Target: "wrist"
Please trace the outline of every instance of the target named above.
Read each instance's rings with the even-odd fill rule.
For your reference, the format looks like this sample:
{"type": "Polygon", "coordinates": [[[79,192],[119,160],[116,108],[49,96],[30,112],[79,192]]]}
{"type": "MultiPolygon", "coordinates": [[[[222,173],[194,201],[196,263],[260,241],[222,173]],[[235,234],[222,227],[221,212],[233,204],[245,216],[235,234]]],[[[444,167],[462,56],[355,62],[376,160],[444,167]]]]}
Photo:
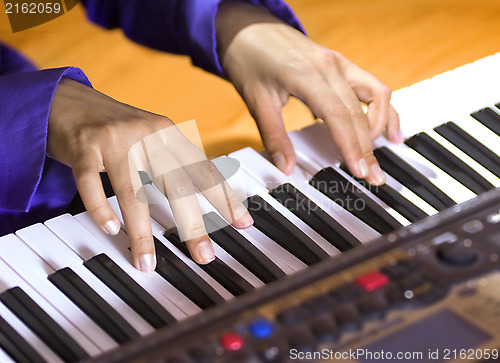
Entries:
{"type": "Polygon", "coordinates": [[[222,64],[224,63],[224,59],[226,52],[233,40],[240,31],[254,24],[261,23],[284,23],[273,15],[272,15],[266,7],[251,4],[243,0],[224,0],[219,3],[217,14],[215,18],[215,24],[217,48],[217,52],[222,64]]]}

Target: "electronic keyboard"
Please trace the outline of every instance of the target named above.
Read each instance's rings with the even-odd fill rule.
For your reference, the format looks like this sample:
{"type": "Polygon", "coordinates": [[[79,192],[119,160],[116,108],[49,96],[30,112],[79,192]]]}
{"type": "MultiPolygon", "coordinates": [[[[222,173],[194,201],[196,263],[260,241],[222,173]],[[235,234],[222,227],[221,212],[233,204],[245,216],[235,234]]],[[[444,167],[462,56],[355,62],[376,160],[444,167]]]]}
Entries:
{"type": "MultiPolygon", "coordinates": [[[[133,269],[126,231],[111,237],[100,230],[86,212],[74,216],[66,214],[0,238],[0,362],[279,362],[339,359],[368,362],[390,357],[380,357],[381,351],[395,355],[421,352],[422,356],[402,357],[421,361],[497,359],[500,340],[498,331],[500,224],[500,67],[500,53],[394,92],[392,103],[399,113],[406,141],[398,146],[381,137],[375,141],[375,154],[388,179],[386,185],[374,187],[350,175],[322,122],[289,134],[297,155],[297,167],[291,176],[284,175],[263,156],[248,147],[228,155],[241,166],[227,181],[245,200],[255,223],[247,230],[234,230],[201,195],[199,201],[216,255],[214,262],[201,266],[192,261],[184,244],[180,242],[168,202],[150,204],[151,220],[158,260],[155,273],[147,274],[133,269]]],[[[147,196],[157,201],[164,197],[153,185],[144,185],[147,196]]],[[[122,218],[115,197],[108,199],[118,216],[122,218]]]]}

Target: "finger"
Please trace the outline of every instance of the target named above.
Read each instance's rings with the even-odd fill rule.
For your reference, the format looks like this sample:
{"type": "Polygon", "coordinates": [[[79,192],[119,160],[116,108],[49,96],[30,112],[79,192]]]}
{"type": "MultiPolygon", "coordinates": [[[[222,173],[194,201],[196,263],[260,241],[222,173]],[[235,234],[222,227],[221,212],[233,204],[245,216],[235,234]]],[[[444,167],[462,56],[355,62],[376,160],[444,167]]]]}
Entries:
{"type": "Polygon", "coordinates": [[[160,176],[162,188],[166,192],[178,230],[181,240],[185,241],[191,255],[196,262],[202,264],[207,264],[215,259],[214,251],[210,240],[206,231],[200,208],[197,199],[195,189],[189,177],[181,167],[178,167],[160,176]]]}
{"type": "Polygon", "coordinates": [[[184,168],[197,187],[212,205],[217,209],[224,219],[232,224],[235,228],[249,228],[253,223],[253,219],[241,201],[230,187],[215,165],[207,159],[201,161],[184,168]]]}
{"type": "Polygon", "coordinates": [[[101,164],[98,157],[88,155],[72,166],[73,175],[82,201],[86,209],[90,214],[96,223],[107,233],[111,235],[116,235],[120,229],[120,222],[107,201],[99,174],[99,169],[101,164]]]}
{"type": "Polygon", "coordinates": [[[369,175],[369,171],[367,162],[364,157],[353,119],[351,113],[341,99],[332,89],[324,79],[319,79],[313,84],[306,78],[295,83],[289,86],[290,92],[305,101],[315,115],[325,121],[332,138],[338,147],[346,163],[353,175],[359,178],[364,178],[369,175]]]}
{"type": "Polygon", "coordinates": [[[194,186],[189,176],[183,168],[187,166],[198,158],[195,148],[191,143],[185,144],[185,138],[176,132],[173,127],[147,136],[142,142],[145,159],[148,164],[148,171],[155,185],[167,196],[177,227],[181,240],[186,242],[189,251],[194,260],[202,265],[215,260],[215,255],[204,224],[201,211],[198,203],[194,186]],[[183,156],[182,164],[172,155],[171,150],[178,150],[183,156]],[[168,148],[164,143],[168,141],[168,148]]]}
{"type": "Polygon", "coordinates": [[[365,178],[370,184],[377,185],[381,185],[385,183],[386,179],[384,174],[373,153],[373,146],[370,134],[370,126],[367,117],[363,111],[359,99],[350,86],[349,86],[335,71],[330,79],[329,83],[333,90],[338,95],[349,111],[356,131],[359,143],[363,156],[368,168],[368,174],[365,178]]]}
{"type": "Polygon", "coordinates": [[[269,154],[274,165],[289,176],[294,170],[296,160],[292,144],[287,134],[281,114],[284,103],[277,94],[271,94],[263,89],[261,90],[257,89],[255,94],[259,95],[254,99],[251,97],[244,97],[250,112],[256,121],[264,145],[266,150],[269,154]]]}
{"type": "Polygon", "coordinates": [[[138,172],[135,170],[131,172],[129,161],[126,157],[120,157],[128,153],[116,151],[105,160],[108,173],[110,180],[118,200],[119,204],[131,243],[131,249],[134,267],[144,272],[153,272],[156,266],[156,257],[151,228],[148,204],[138,200],[133,185],[138,183],[131,181],[133,177],[139,178],[138,172]]]}
{"type": "Polygon", "coordinates": [[[389,140],[396,142],[402,142],[403,136],[399,127],[399,117],[390,102],[392,92],[389,87],[384,84],[371,74],[351,62],[349,62],[345,67],[344,73],[347,80],[354,91],[360,100],[368,105],[368,111],[367,116],[372,130],[371,135],[372,140],[378,138],[386,128],[389,140]]]}
{"type": "MultiPolygon", "coordinates": [[[[164,132],[161,140],[166,144],[168,155],[172,155],[175,160],[171,160],[169,164],[174,165],[179,165],[186,173],[196,187],[219,212],[220,214],[236,228],[248,228],[253,224],[253,220],[244,205],[227,183],[223,176],[214,164],[208,160],[204,153],[195,146],[181,133],[173,129],[168,129],[168,136],[164,132]]],[[[160,155],[166,155],[164,148],[160,147],[160,150],[152,151],[151,143],[148,143],[148,152],[155,152],[160,155]]],[[[154,145],[160,145],[156,141],[154,145]]],[[[231,164],[226,166],[231,168],[231,164]]],[[[156,171],[154,175],[159,175],[156,171]]],[[[168,163],[162,163],[163,166],[168,163]]],[[[160,180],[160,184],[164,183],[160,180]]]]}
{"type": "Polygon", "coordinates": [[[400,121],[399,116],[396,110],[391,106],[389,112],[389,118],[387,127],[386,131],[386,135],[389,140],[394,143],[400,143],[404,141],[404,136],[401,130],[400,125],[400,121]]]}

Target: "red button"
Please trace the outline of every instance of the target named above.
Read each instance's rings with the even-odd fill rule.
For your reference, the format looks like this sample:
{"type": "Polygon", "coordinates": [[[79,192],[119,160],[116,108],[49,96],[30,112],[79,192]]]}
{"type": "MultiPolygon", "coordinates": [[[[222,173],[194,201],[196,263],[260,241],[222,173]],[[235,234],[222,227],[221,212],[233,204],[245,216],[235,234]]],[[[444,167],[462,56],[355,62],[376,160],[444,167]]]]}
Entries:
{"type": "Polygon", "coordinates": [[[229,351],[236,351],[242,348],[244,344],[244,340],[242,336],[238,334],[234,333],[227,333],[222,336],[221,335],[220,341],[223,348],[229,351]]]}
{"type": "Polygon", "coordinates": [[[382,287],[386,285],[389,281],[388,276],[384,274],[379,271],[375,270],[367,273],[356,278],[355,282],[365,290],[365,291],[370,292],[382,287]]]}

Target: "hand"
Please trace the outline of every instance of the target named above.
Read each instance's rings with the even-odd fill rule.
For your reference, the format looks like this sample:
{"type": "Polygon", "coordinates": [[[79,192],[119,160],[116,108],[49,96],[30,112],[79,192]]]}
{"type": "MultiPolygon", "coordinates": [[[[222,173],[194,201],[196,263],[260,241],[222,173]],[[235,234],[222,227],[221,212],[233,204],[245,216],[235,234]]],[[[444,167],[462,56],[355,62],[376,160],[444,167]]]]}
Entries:
{"type": "Polygon", "coordinates": [[[403,138],[400,132],[398,115],[390,103],[391,92],[389,88],[374,77],[338,53],[314,43],[303,34],[274,17],[264,8],[234,1],[221,4],[216,19],[218,50],[222,66],[228,78],[242,96],[256,121],[265,147],[277,167],[287,174],[292,173],[295,163],[295,156],[291,142],[287,135],[280,111],[292,95],[305,102],[316,116],[325,122],[347,165],[354,175],[376,185],[385,184],[385,176],[373,154],[372,141],[384,132],[390,141],[401,142],[403,138]],[[362,111],[361,101],[369,106],[367,114],[362,111]]]}
{"type": "Polygon", "coordinates": [[[134,266],[138,269],[147,272],[153,271],[156,265],[155,252],[151,229],[148,205],[142,198],[138,170],[146,170],[155,184],[168,196],[181,239],[185,241],[192,256],[197,263],[207,263],[214,259],[214,252],[206,231],[195,193],[195,185],[228,221],[238,228],[246,228],[252,225],[253,221],[247,210],[234,194],[218,171],[199,149],[189,142],[169,119],[120,103],[93,89],[71,80],[63,78],[58,85],[50,108],[47,148],[48,155],[72,168],[75,180],[84,205],[95,221],[106,232],[113,235],[119,233],[120,223],[107,201],[100,181],[99,172],[106,170],[117,197],[131,243],[134,266]]]}

